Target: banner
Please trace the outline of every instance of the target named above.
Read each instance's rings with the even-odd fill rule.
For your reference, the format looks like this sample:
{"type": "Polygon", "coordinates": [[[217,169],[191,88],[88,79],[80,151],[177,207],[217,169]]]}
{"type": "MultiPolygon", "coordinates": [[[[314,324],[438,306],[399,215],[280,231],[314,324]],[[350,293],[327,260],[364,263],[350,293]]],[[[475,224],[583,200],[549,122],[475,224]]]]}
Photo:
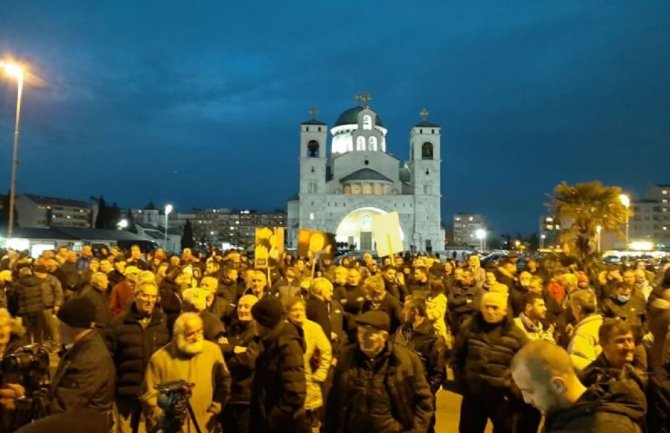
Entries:
{"type": "Polygon", "coordinates": [[[331,233],[327,233],[314,230],[304,229],[299,229],[297,251],[299,257],[306,257],[311,258],[317,255],[322,259],[332,259],[336,249],[335,239],[335,235],[331,233]]]}
{"type": "Polygon", "coordinates": [[[284,228],[257,227],[255,235],[254,267],[257,269],[265,269],[277,266],[278,262],[281,258],[284,251],[284,228]]]}
{"type": "Polygon", "coordinates": [[[375,243],[378,257],[390,256],[402,252],[404,249],[402,239],[402,232],[399,221],[399,215],[396,211],[385,214],[372,215],[372,238],[375,243]]]}

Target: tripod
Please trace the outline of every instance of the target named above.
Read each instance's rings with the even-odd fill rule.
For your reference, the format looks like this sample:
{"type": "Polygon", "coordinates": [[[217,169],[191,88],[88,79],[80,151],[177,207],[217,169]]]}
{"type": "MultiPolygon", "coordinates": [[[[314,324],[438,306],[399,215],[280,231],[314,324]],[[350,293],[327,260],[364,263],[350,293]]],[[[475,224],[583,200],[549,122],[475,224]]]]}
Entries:
{"type": "Polygon", "coordinates": [[[178,433],[182,432],[183,423],[187,420],[187,413],[195,428],[197,433],[202,433],[187,395],[175,394],[167,395],[167,401],[161,402],[159,399],[159,406],[163,407],[164,411],[157,425],[153,427],[150,433],[178,433]]]}

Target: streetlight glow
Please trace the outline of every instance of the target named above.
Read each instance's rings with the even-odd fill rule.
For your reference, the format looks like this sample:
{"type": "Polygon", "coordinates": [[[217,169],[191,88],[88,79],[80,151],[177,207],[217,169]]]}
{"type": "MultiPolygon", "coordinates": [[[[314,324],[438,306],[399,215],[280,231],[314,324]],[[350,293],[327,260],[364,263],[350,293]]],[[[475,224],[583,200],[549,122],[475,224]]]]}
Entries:
{"type": "Polygon", "coordinates": [[[121,219],[117,224],[117,228],[118,226],[119,230],[122,230],[127,228],[129,224],[127,219],[121,219]]]}
{"type": "Polygon", "coordinates": [[[165,215],[165,235],[164,239],[165,241],[164,250],[169,251],[167,243],[168,243],[168,218],[169,214],[173,211],[173,205],[171,204],[166,204],[164,209],[165,215]]]}
{"type": "Polygon", "coordinates": [[[6,75],[7,75],[18,80],[23,80],[24,76],[24,68],[20,65],[16,63],[6,62],[0,62],[0,67],[4,70],[6,75]]]}
{"type": "Polygon", "coordinates": [[[480,250],[483,251],[485,246],[486,230],[480,228],[476,230],[475,231],[475,237],[480,240],[480,250]]]}

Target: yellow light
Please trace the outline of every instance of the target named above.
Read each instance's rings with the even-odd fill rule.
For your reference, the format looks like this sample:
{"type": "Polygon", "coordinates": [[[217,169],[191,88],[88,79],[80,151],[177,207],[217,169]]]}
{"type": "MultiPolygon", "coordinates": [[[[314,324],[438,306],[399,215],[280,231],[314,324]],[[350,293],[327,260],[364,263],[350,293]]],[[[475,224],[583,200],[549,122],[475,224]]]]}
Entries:
{"type": "Polygon", "coordinates": [[[636,251],[649,251],[653,250],[654,246],[653,242],[647,241],[634,241],[630,243],[630,247],[629,249],[636,251]]]}
{"type": "Polygon", "coordinates": [[[628,208],[630,205],[630,200],[629,196],[625,194],[621,194],[619,197],[620,201],[624,207],[628,208]]]}
{"type": "Polygon", "coordinates": [[[0,67],[4,70],[6,75],[17,79],[22,80],[24,76],[24,67],[19,64],[7,61],[0,61],[0,67]]]}

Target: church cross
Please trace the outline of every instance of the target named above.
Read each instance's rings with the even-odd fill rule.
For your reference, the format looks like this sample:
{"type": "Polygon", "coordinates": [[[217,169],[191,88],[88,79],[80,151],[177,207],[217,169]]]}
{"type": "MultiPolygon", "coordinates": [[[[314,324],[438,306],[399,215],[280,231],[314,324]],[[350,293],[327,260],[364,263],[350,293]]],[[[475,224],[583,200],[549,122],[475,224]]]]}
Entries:
{"type": "Polygon", "coordinates": [[[429,113],[426,108],[423,108],[420,113],[419,113],[423,121],[426,121],[428,117],[429,113]]]}
{"type": "Polygon", "coordinates": [[[318,111],[317,107],[312,107],[310,111],[309,111],[312,117],[312,119],[316,120],[316,117],[318,113],[318,111]]]}
{"type": "Polygon", "coordinates": [[[370,94],[366,92],[362,92],[355,95],[355,99],[358,103],[362,103],[367,109],[369,106],[369,101],[373,99],[372,98],[370,94]]]}

